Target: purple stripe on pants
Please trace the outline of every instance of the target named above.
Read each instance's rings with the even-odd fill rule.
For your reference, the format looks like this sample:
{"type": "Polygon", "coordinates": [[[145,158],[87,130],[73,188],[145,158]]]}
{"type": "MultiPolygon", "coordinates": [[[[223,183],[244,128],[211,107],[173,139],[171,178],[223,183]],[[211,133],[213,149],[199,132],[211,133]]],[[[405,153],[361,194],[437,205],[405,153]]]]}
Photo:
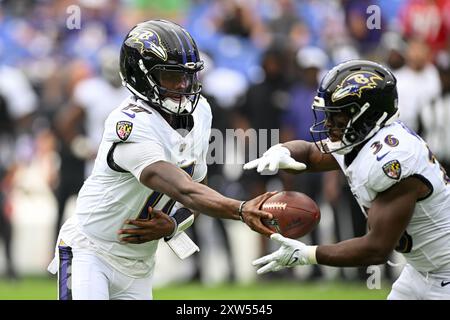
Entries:
{"type": "Polygon", "coordinates": [[[59,288],[59,300],[72,300],[71,283],[71,274],[72,260],[73,256],[71,247],[67,246],[59,246],[59,288]]]}

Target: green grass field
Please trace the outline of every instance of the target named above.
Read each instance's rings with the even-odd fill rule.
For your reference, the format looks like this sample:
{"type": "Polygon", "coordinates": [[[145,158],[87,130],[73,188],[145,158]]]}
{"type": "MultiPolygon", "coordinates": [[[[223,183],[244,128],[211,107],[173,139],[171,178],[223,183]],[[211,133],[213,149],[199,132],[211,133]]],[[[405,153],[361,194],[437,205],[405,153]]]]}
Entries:
{"type": "MultiPolygon", "coordinates": [[[[153,292],[155,300],[240,300],[246,299],[253,300],[355,300],[365,300],[386,299],[391,287],[389,283],[382,283],[380,290],[368,290],[364,283],[342,282],[331,282],[324,281],[315,283],[296,281],[298,282],[265,282],[242,285],[234,284],[223,284],[215,286],[206,286],[196,283],[181,284],[173,285],[162,288],[156,288],[153,292]]],[[[52,300],[56,299],[56,281],[48,278],[33,278],[29,277],[16,282],[11,282],[0,280],[0,300],[52,300]]]]}

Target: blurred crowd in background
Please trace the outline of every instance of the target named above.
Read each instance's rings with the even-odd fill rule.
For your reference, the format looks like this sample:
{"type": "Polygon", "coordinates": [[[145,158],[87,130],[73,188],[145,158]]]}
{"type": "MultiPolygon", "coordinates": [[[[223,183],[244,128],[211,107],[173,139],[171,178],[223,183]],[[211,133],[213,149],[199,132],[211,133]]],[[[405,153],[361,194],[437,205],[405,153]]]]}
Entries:
{"type": "MultiPolygon", "coordinates": [[[[0,259],[0,269],[11,279],[20,277],[17,266],[20,260],[15,249],[23,239],[13,233],[19,226],[19,219],[13,219],[21,205],[17,199],[26,199],[26,194],[47,192],[54,212],[46,259],[50,260],[57,231],[67,213],[67,205],[76,194],[90,171],[102,133],[104,119],[129,93],[122,87],[118,72],[119,51],[124,36],[137,22],[157,18],[162,18],[178,22],[190,32],[198,44],[206,68],[201,73],[204,94],[210,102],[214,118],[212,127],[220,129],[280,129],[280,142],[295,139],[310,140],[309,128],[314,120],[310,107],[320,79],[327,70],[339,63],[350,59],[365,58],[383,63],[393,70],[398,80],[400,117],[410,127],[422,135],[445,168],[450,168],[450,0],[440,0],[169,0],[2,0],[0,5],[0,233],[4,249],[0,259]],[[72,15],[79,10],[81,14],[79,26],[74,28],[72,15]]],[[[324,208],[323,219],[331,222],[325,233],[320,227],[303,241],[316,244],[332,242],[363,235],[366,231],[365,219],[340,173],[264,176],[241,171],[241,166],[214,164],[209,167],[209,184],[223,194],[240,199],[249,199],[268,190],[296,190],[308,194],[324,208]]],[[[236,255],[229,239],[235,237],[224,222],[217,219],[206,224],[196,223],[190,232],[199,245],[213,237],[226,257],[226,274],[223,280],[237,280],[236,255]]],[[[324,267],[311,267],[306,275],[299,275],[290,270],[266,277],[320,279],[324,277],[324,267]]],[[[189,279],[203,280],[207,266],[202,259],[194,257],[194,267],[189,279]]],[[[333,276],[364,280],[368,278],[364,268],[350,275],[341,269],[333,276]]],[[[261,237],[252,255],[258,256],[268,251],[271,244],[261,237]]],[[[45,217],[42,210],[28,215],[45,217]]],[[[231,153],[240,151],[245,159],[245,150],[226,150],[231,153]]],[[[393,277],[387,267],[385,276],[393,277]]]]}

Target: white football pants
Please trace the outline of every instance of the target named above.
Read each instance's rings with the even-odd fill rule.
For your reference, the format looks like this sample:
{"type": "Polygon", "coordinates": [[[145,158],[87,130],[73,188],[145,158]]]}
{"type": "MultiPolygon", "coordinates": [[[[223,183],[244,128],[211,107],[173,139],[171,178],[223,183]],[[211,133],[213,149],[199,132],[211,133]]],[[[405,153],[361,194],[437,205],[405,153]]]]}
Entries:
{"type": "Polygon", "coordinates": [[[76,250],[72,251],[72,248],[67,246],[59,246],[58,294],[59,300],[152,300],[152,276],[137,279],[128,276],[114,269],[94,253],[86,250],[76,250]]]}
{"type": "Polygon", "coordinates": [[[416,271],[411,265],[406,264],[398,279],[394,283],[391,291],[387,298],[389,300],[450,300],[450,272],[445,274],[435,273],[423,273],[416,271]]]}

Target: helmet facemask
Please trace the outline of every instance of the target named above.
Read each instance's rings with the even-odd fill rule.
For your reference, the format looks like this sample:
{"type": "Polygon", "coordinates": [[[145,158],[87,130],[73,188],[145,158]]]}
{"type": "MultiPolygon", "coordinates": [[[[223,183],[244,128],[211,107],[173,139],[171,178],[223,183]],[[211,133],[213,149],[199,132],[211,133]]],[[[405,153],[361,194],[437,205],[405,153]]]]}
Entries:
{"type": "Polygon", "coordinates": [[[317,147],[324,153],[331,153],[335,152],[338,154],[344,155],[352,151],[354,147],[359,145],[371,138],[382,126],[390,124],[397,119],[398,114],[396,114],[386,121],[388,115],[385,111],[380,115],[369,112],[371,104],[367,102],[362,106],[355,102],[350,103],[342,106],[324,106],[324,98],[316,97],[312,106],[315,120],[313,125],[310,130],[313,139],[317,147]],[[343,115],[345,115],[346,122],[332,120],[338,117],[344,118],[343,115]]]}
{"type": "Polygon", "coordinates": [[[193,113],[199,101],[201,90],[201,84],[198,79],[197,73],[203,68],[203,62],[191,63],[186,63],[186,65],[168,65],[158,64],[154,66],[148,71],[141,59],[139,64],[140,69],[144,73],[149,84],[149,90],[147,90],[146,100],[157,106],[162,110],[170,114],[181,115],[179,114],[188,115],[193,113]]]}

